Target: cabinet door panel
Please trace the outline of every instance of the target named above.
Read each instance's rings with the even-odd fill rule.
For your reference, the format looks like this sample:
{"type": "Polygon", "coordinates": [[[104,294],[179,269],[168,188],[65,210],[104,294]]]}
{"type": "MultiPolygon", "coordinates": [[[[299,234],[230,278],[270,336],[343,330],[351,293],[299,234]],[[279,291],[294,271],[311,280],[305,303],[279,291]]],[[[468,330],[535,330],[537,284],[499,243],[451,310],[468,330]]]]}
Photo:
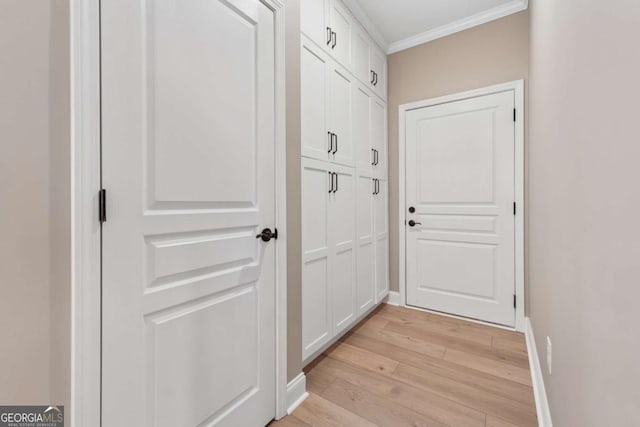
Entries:
{"type": "Polygon", "coordinates": [[[330,195],[330,230],[332,261],[331,265],[332,299],[334,327],[334,335],[346,328],[355,317],[356,306],[355,301],[356,270],[355,217],[355,202],[356,190],[355,177],[352,169],[342,168],[337,170],[336,185],[337,190],[330,195]]]}
{"type": "Polygon", "coordinates": [[[385,173],[387,166],[387,142],[386,123],[387,115],[386,104],[373,96],[371,104],[371,134],[372,148],[377,150],[377,164],[373,166],[373,170],[385,173]]]}
{"type": "Polygon", "coordinates": [[[302,146],[301,151],[303,156],[324,160],[328,159],[329,142],[328,142],[326,113],[326,97],[329,78],[327,71],[329,69],[326,56],[309,42],[303,39],[301,54],[301,142],[302,146]]]}
{"type": "Polygon", "coordinates": [[[363,29],[358,25],[354,25],[352,36],[352,59],[351,63],[352,67],[352,71],[356,78],[367,84],[371,82],[370,53],[370,44],[369,37],[363,29]]]}
{"type": "Polygon", "coordinates": [[[353,129],[353,143],[356,156],[356,164],[358,168],[370,169],[372,165],[371,126],[371,114],[370,110],[371,100],[371,96],[368,90],[364,89],[362,85],[356,84],[353,89],[353,129]]]}
{"type": "Polygon", "coordinates": [[[320,348],[331,338],[331,298],[329,285],[330,281],[330,243],[328,227],[329,215],[329,174],[323,163],[313,160],[303,159],[302,170],[302,286],[302,324],[303,358],[307,357],[320,348]]]}
{"type": "Polygon", "coordinates": [[[328,130],[336,135],[334,142],[334,149],[330,157],[331,161],[349,166],[354,166],[354,150],[352,138],[352,90],[351,88],[353,77],[340,67],[333,67],[330,73],[330,77],[329,118],[330,118],[328,130]]]}
{"type": "Polygon", "coordinates": [[[388,185],[386,179],[379,179],[378,189],[377,193],[374,197],[375,211],[375,228],[376,250],[376,300],[379,301],[388,293],[389,287],[389,280],[388,263],[389,259],[388,246],[389,242],[388,223],[388,185]]]}
{"type": "Polygon", "coordinates": [[[300,2],[300,25],[301,31],[305,34],[312,40],[320,46],[325,46],[328,38],[326,21],[327,9],[325,0],[304,0],[300,2]]]}
{"type": "Polygon", "coordinates": [[[370,63],[371,61],[371,70],[375,72],[377,76],[377,79],[374,86],[372,83],[372,87],[376,94],[386,100],[387,96],[386,89],[386,55],[376,47],[372,47],[370,55],[371,55],[370,63]]]}
{"type": "Polygon", "coordinates": [[[351,53],[351,38],[353,21],[350,14],[344,5],[337,0],[331,0],[329,16],[330,16],[330,23],[329,25],[334,33],[334,39],[330,46],[330,50],[335,59],[349,69],[351,65],[350,57],[351,53]]]}
{"type": "Polygon", "coordinates": [[[358,314],[363,313],[373,305],[375,301],[375,250],[373,202],[374,182],[371,176],[367,175],[358,175],[357,182],[357,214],[356,218],[357,238],[357,300],[358,314]]]}

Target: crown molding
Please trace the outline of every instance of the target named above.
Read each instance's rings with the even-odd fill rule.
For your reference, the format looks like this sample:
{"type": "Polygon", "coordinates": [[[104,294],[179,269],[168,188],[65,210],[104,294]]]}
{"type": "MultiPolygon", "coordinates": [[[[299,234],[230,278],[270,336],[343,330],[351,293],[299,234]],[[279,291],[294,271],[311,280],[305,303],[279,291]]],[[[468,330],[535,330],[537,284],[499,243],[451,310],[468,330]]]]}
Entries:
{"type": "MultiPolygon", "coordinates": [[[[416,35],[394,42],[388,43],[386,51],[388,55],[440,38],[495,20],[527,9],[528,7],[528,0],[513,0],[508,3],[468,17],[416,35]]],[[[373,37],[373,34],[367,25],[363,24],[373,37]]],[[[351,3],[358,3],[354,0],[347,0],[351,7],[351,3]]],[[[352,10],[355,15],[356,13],[352,10]]]]}
{"type": "Polygon", "coordinates": [[[387,52],[389,47],[389,43],[359,4],[358,0],[343,0],[344,3],[351,12],[352,14],[365,29],[372,38],[384,52],[387,52]]]}

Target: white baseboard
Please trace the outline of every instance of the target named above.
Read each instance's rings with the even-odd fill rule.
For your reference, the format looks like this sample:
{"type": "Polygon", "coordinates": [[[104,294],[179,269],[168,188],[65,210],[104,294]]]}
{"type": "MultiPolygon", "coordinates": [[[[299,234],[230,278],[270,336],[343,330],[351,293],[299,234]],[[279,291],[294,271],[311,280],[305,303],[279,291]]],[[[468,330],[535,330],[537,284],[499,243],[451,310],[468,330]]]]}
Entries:
{"type": "Polygon", "coordinates": [[[395,291],[390,291],[385,301],[386,303],[390,305],[399,306],[400,304],[400,293],[395,291]]]}
{"type": "Polygon", "coordinates": [[[550,411],[544,384],[540,362],[537,351],[531,321],[527,316],[525,334],[530,368],[538,422],[539,427],[552,427],[552,423],[550,411]]]}
{"type": "Polygon", "coordinates": [[[287,384],[287,390],[286,394],[287,400],[287,414],[291,414],[309,395],[306,389],[306,379],[305,374],[302,372],[287,384]]]}

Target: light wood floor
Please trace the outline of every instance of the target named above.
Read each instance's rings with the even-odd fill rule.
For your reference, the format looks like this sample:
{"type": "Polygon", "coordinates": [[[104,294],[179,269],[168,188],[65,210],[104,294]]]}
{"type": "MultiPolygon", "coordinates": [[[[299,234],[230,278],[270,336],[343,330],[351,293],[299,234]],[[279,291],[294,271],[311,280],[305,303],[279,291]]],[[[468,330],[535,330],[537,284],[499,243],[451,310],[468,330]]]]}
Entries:
{"type": "Polygon", "coordinates": [[[523,334],[409,309],[383,305],[336,344],[305,369],[310,397],[289,416],[277,422],[273,422],[269,427],[304,427],[345,426],[349,427],[444,426],[484,426],[488,427],[537,426],[537,422],[525,341],[523,334]]]}

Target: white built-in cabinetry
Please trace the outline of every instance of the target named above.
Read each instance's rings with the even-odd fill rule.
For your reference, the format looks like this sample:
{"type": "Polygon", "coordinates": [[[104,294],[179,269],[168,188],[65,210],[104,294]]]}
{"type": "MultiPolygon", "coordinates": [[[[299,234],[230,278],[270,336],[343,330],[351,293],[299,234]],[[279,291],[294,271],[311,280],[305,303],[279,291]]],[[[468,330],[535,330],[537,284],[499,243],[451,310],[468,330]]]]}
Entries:
{"type": "Polygon", "coordinates": [[[304,0],[301,5],[301,116],[302,190],[302,302],[303,358],[308,361],[388,295],[388,238],[387,129],[386,56],[340,0],[304,0]]]}

